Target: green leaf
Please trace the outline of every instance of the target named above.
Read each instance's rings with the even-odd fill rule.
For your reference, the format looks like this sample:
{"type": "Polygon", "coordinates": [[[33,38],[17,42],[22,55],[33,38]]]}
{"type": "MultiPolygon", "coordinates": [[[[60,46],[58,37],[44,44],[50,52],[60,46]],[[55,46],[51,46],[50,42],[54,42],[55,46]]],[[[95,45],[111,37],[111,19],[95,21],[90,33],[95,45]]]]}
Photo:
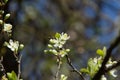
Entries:
{"type": "Polygon", "coordinates": [[[8,80],[17,80],[17,76],[15,72],[13,70],[11,73],[7,73],[8,80]]]}
{"type": "Polygon", "coordinates": [[[60,33],[56,33],[55,36],[55,38],[60,38],[60,33]]]}
{"type": "Polygon", "coordinates": [[[106,51],[107,51],[106,47],[103,48],[104,56],[106,55],[106,51]]]}
{"type": "Polygon", "coordinates": [[[104,56],[104,54],[103,50],[99,49],[95,52],[99,55],[102,56],[104,56]]]}
{"type": "Polygon", "coordinates": [[[106,54],[106,50],[107,50],[105,46],[103,49],[104,50],[98,49],[96,52],[96,53],[104,58],[106,54]]]}
{"type": "Polygon", "coordinates": [[[90,77],[93,77],[99,69],[99,65],[97,60],[96,62],[97,58],[92,59],[91,57],[88,61],[88,65],[87,70],[88,68],[90,77]]]}
{"type": "Polygon", "coordinates": [[[81,71],[79,72],[88,73],[89,73],[88,69],[84,68],[83,68],[79,70],[81,71]]]}

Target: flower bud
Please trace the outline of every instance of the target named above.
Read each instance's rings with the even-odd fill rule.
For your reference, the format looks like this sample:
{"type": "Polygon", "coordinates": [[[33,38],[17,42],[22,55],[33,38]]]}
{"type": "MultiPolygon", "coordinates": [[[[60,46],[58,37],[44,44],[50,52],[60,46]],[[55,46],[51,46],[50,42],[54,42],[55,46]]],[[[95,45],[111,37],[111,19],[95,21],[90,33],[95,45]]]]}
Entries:
{"type": "Polygon", "coordinates": [[[0,20],[0,24],[3,24],[3,20],[0,20]]]}
{"type": "Polygon", "coordinates": [[[5,20],[7,20],[10,16],[9,12],[8,14],[5,15],[5,20]]]}

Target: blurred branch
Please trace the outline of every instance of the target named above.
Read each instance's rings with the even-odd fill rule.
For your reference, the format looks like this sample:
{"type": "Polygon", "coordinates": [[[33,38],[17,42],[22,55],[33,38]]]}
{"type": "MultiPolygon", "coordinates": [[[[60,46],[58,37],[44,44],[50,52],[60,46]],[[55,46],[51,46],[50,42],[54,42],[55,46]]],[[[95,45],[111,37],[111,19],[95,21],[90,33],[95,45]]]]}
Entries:
{"type": "Polygon", "coordinates": [[[58,55],[57,59],[59,60],[57,60],[58,64],[58,68],[55,76],[55,80],[59,80],[59,78],[58,78],[61,66],[61,59],[58,55]]]}
{"type": "Polygon", "coordinates": [[[18,65],[18,79],[20,79],[21,73],[21,64],[20,66],[22,55],[20,55],[18,61],[17,59],[18,65]]]}
{"type": "Polygon", "coordinates": [[[66,56],[67,62],[72,69],[72,71],[77,73],[81,78],[83,80],[85,80],[81,73],[74,67],[69,57],[68,56],[67,54],[66,56]]]}
{"type": "Polygon", "coordinates": [[[5,75],[6,76],[4,67],[2,63],[3,59],[3,56],[1,56],[0,59],[0,78],[1,80],[1,76],[5,75]]]}
{"type": "MultiPolygon", "coordinates": [[[[98,72],[96,74],[93,78],[93,80],[100,80],[101,76],[105,73],[105,66],[111,56],[111,54],[114,48],[115,48],[119,45],[120,41],[120,34],[116,39],[114,43],[113,42],[107,50],[106,55],[102,63],[102,65],[98,72]]],[[[119,63],[118,62],[118,64],[119,64],[119,63]]]]}

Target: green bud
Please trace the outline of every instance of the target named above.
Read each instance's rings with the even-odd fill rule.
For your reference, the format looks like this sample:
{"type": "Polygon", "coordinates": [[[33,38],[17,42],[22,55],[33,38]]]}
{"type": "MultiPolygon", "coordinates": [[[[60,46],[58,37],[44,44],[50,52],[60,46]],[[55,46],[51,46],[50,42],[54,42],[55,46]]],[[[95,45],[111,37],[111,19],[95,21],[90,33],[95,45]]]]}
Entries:
{"type": "Polygon", "coordinates": [[[0,10],[0,14],[4,14],[4,11],[2,10],[0,10]]]}
{"type": "Polygon", "coordinates": [[[6,14],[4,20],[7,20],[10,16],[10,14],[6,14]]]}
{"type": "Polygon", "coordinates": [[[52,48],[53,46],[50,44],[48,44],[48,48],[52,48]]]}
{"type": "Polygon", "coordinates": [[[66,52],[70,52],[70,49],[66,49],[66,52]]]}
{"type": "Polygon", "coordinates": [[[53,54],[57,54],[58,53],[54,48],[52,51],[53,54]]]}
{"type": "Polygon", "coordinates": [[[4,42],[4,46],[6,46],[10,44],[8,42],[4,42]]]}
{"type": "Polygon", "coordinates": [[[44,50],[44,53],[48,53],[48,50],[44,50]]]}
{"type": "Polygon", "coordinates": [[[57,40],[53,39],[50,39],[50,43],[53,44],[57,43],[57,40]]]}
{"type": "Polygon", "coordinates": [[[19,48],[21,51],[24,47],[24,45],[22,44],[20,44],[19,48]]]}
{"type": "Polygon", "coordinates": [[[3,20],[0,20],[0,24],[3,24],[3,20]]]}

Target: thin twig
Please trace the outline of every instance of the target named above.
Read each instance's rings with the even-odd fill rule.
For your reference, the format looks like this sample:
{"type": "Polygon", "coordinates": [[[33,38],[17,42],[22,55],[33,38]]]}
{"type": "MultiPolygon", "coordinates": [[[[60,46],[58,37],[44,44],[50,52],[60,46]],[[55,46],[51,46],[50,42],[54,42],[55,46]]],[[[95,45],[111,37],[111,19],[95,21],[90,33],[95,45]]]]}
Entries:
{"type": "Polygon", "coordinates": [[[16,60],[18,64],[18,75],[17,73],[18,80],[20,79],[21,73],[21,64],[20,66],[22,55],[21,54],[17,55],[19,54],[15,52],[13,54],[16,59],[16,60]]]}
{"type": "Polygon", "coordinates": [[[18,61],[17,60],[18,64],[18,79],[20,79],[21,73],[21,64],[20,66],[22,55],[20,55],[18,61]]]}
{"type": "Polygon", "coordinates": [[[4,67],[2,63],[3,60],[3,56],[1,56],[0,63],[0,65],[1,71],[4,73],[2,74],[6,76],[4,67]]]}
{"type": "Polygon", "coordinates": [[[58,78],[61,66],[61,58],[59,56],[57,57],[58,61],[57,60],[58,64],[57,71],[55,76],[55,80],[59,80],[59,78],[58,78]]]}
{"type": "Polygon", "coordinates": [[[68,56],[67,54],[66,56],[67,62],[72,69],[72,71],[77,73],[81,78],[83,80],[85,80],[81,73],[74,67],[69,57],[68,56]]]}

